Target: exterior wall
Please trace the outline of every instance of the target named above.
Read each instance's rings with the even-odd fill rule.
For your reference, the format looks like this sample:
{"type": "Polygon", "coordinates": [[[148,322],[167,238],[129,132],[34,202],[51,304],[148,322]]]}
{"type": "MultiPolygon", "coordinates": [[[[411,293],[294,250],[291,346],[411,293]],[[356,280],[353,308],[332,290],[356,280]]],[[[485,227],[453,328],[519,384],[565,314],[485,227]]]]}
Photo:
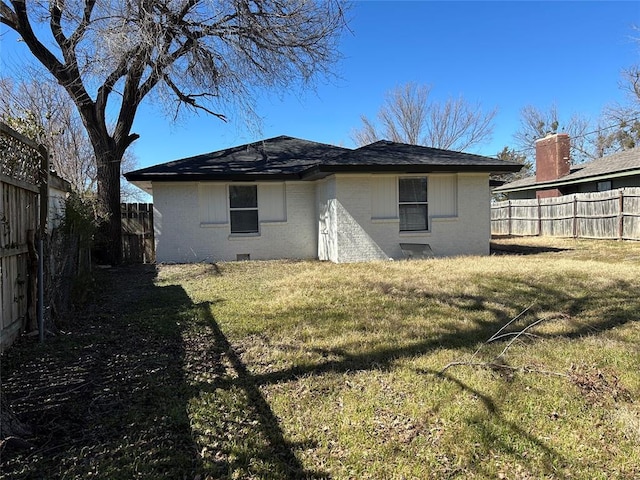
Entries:
{"type": "MultiPolygon", "coordinates": [[[[258,234],[231,235],[228,217],[227,191],[226,185],[221,183],[154,183],[154,218],[157,262],[172,262],[231,261],[240,258],[261,259],[294,258],[315,258],[337,262],[351,262],[405,258],[400,243],[428,244],[435,256],[489,254],[490,226],[490,196],[488,174],[428,175],[429,232],[399,232],[397,175],[368,175],[342,174],[316,182],[288,182],[284,184],[285,221],[260,221],[258,234]]],[[[258,183],[258,201],[259,215],[277,218],[282,208],[278,206],[276,188],[262,188],[258,183]]]]}
{"type": "Polygon", "coordinates": [[[630,176],[626,177],[617,178],[612,180],[612,189],[626,188],[633,187],[640,187],[640,176],[630,176]]]}
{"type": "Polygon", "coordinates": [[[390,256],[381,243],[385,243],[386,237],[391,231],[397,231],[398,223],[397,219],[380,225],[372,223],[372,196],[371,191],[372,176],[342,175],[336,177],[336,198],[335,202],[337,238],[337,257],[333,260],[339,262],[354,262],[386,259],[390,256]]]}
{"type": "MultiPolygon", "coordinates": [[[[553,189],[553,193],[550,195],[545,194],[545,190],[526,190],[510,192],[507,195],[509,200],[516,200],[554,197],[578,193],[590,193],[598,191],[597,185],[598,181],[585,181],[585,182],[569,185],[562,186],[558,189],[553,189]]],[[[640,187],[640,176],[628,176],[628,177],[611,178],[611,190],[622,188],[635,187],[640,187]]]]}
{"type": "Polygon", "coordinates": [[[67,196],[71,190],[70,184],[65,180],[51,174],[49,178],[48,203],[48,226],[49,230],[60,227],[65,214],[67,196]]]}
{"type": "MultiPolygon", "coordinates": [[[[315,184],[298,182],[284,184],[284,193],[286,221],[259,221],[259,234],[231,235],[228,219],[228,203],[222,208],[215,208],[211,222],[202,216],[209,210],[203,204],[205,197],[202,186],[213,185],[213,183],[182,182],[164,183],[154,182],[154,223],[156,243],[156,258],[158,262],[206,262],[238,260],[239,256],[249,255],[249,259],[304,258],[316,258],[318,253],[315,202],[315,184]]],[[[265,215],[273,215],[272,201],[268,205],[262,202],[265,215]]],[[[261,214],[261,184],[258,184],[258,198],[259,218],[261,214]]],[[[226,185],[219,183],[224,186],[223,192],[227,203],[226,185]]],[[[217,193],[215,188],[208,191],[215,197],[217,193]]],[[[264,189],[266,198],[269,189],[264,189]]]]}
{"type": "Polygon", "coordinates": [[[535,199],[536,197],[536,191],[534,190],[522,190],[524,191],[510,192],[506,194],[508,199],[513,200],[535,199]]]}
{"type": "MultiPolygon", "coordinates": [[[[372,196],[376,191],[376,184],[380,183],[380,177],[373,175],[337,175],[335,179],[335,196],[332,206],[335,218],[335,250],[325,258],[337,262],[348,262],[404,258],[400,243],[429,244],[435,256],[445,256],[489,253],[490,230],[490,196],[488,174],[460,174],[456,175],[428,175],[429,215],[429,232],[400,232],[397,205],[397,193],[394,200],[394,216],[380,217],[374,214],[377,202],[372,196]],[[456,189],[452,196],[449,190],[452,186],[456,189]]],[[[390,182],[397,183],[397,176],[387,176],[390,182]]]]}
{"type": "MultiPolygon", "coordinates": [[[[462,174],[457,174],[457,216],[440,216],[430,213],[430,231],[425,233],[397,233],[397,242],[416,243],[425,243],[429,244],[435,256],[480,255],[489,254],[490,246],[490,199],[489,174],[462,174]]],[[[433,188],[429,188],[429,203],[434,204],[432,194],[433,188]]],[[[438,176],[429,176],[430,186],[435,182],[438,176]]],[[[403,258],[397,252],[393,258],[403,258]]]]}
{"type": "Polygon", "coordinates": [[[448,245],[442,247],[445,255],[488,255],[490,251],[491,226],[489,174],[459,174],[458,179],[458,219],[443,232],[449,237],[446,241],[448,245]]]}
{"type": "MultiPolygon", "coordinates": [[[[635,187],[640,187],[640,176],[630,176],[626,177],[615,178],[611,179],[611,190],[622,188],[635,187]]],[[[595,181],[579,184],[570,191],[567,189],[567,193],[589,193],[598,191],[598,183],[599,182],[595,181]]]]}

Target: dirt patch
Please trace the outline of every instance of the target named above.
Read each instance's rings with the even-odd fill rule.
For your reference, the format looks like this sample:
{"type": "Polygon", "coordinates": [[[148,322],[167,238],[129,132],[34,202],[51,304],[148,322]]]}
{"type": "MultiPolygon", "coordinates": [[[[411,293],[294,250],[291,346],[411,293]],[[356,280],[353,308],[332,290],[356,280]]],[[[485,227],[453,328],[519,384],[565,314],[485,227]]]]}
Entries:
{"type": "Polygon", "coordinates": [[[573,364],[568,375],[572,383],[577,386],[589,404],[608,405],[613,402],[632,402],[632,395],[620,382],[619,378],[612,372],[601,369],[593,365],[577,365],[573,364]]]}

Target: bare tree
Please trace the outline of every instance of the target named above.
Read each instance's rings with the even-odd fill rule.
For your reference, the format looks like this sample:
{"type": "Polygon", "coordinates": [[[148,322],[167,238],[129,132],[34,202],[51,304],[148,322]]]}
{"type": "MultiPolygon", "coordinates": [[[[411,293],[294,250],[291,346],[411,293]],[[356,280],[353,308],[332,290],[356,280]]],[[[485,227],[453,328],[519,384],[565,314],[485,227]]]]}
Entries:
{"type": "MultiPolygon", "coordinates": [[[[97,184],[95,159],[91,143],[76,110],[63,89],[43,76],[43,72],[33,68],[23,81],[0,77],[0,118],[18,131],[37,142],[46,146],[51,157],[51,167],[59,175],[70,183],[74,191],[80,195],[95,194],[97,184]]],[[[136,158],[129,149],[124,155],[122,161],[122,170],[130,170],[136,167],[136,158]]],[[[125,181],[121,186],[121,197],[137,199],[136,192],[125,181]]]]}
{"type": "Polygon", "coordinates": [[[377,115],[378,125],[365,116],[361,116],[362,128],[353,132],[352,137],[358,145],[365,145],[383,139],[398,142],[462,151],[489,140],[493,130],[493,120],[497,112],[496,108],[485,113],[479,104],[473,105],[469,103],[462,97],[448,99],[442,103],[430,100],[431,86],[408,83],[388,92],[384,102],[377,115]]]}
{"type": "Polygon", "coordinates": [[[601,156],[606,154],[629,149],[640,146],[640,65],[635,65],[623,71],[621,84],[621,88],[627,93],[627,102],[623,104],[617,103],[607,106],[603,112],[597,143],[598,150],[601,156]]]}
{"type": "Polygon", "coordinates": [[[518,150],[522,152],[531,160],[535,155],[535,141],[548,135],[561,132],[568,134],[571,140],[571,163],[579,163],[597,157],[597,153],[588,135],[590,128],[590,122],[582,116],[575,114],[565,121],[561,120],[556,105],[552,105],[548,110],[544,111],[528,104],[521,111],[520,127],[513,136],[518,150]]]}
{"type": "Polygon", "coordinates": [[[262,87],[285,87],[309,83],[319,75],[330,73],[330,67],[337,56],[337,39],[345,24],[341,0],[53,0],[49,1],[1,0],[0,5],[0,22],[17,32],[32,54],[66,91],[78,110],[95,154],[98,201],[108,218],[103,229],[107,258],[113,264],[121,261],[120,176],[122,159],[126,150],[140,135],[130,132],[140,104],[152,91],[160,98],[175,101],[176,113],[183,107],[203,111],[224,120],[223,106],[235,101],[251,110],[252,89],[262,87]],[[112,122],[108,117],[108,112],[115,112],[112,122]]]}

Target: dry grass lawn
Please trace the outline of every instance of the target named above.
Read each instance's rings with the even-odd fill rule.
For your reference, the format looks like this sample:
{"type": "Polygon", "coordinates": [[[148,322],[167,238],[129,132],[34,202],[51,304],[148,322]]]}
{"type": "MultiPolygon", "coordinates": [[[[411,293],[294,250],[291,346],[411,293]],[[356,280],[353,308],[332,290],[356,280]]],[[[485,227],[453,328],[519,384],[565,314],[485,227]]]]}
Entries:
{"type": "MultiPolygon", "coordinates": [[[[50,424],[34,438],[31,452],[18,452],[5,459],[6,476],[40,477],[47,470],[52,478],[272,478],[395,479],[488,478],[640,479],[640,243],[541,239],[505,239],[496,241],[493,256],[337,265],[318,262],[255,262],[159,266],[156,271],[132,268],[106,272],[99,284],[102,300],[42,349],[28,341],[18,344],[3,362],[3,379],[18,410],[31,421],[56,423],[82,397],[84,408],[65,429],[50,424]],[[36,356],[75,377],[66,396],[43,385],[33,391],[20,378],[36,356]],[[45,398],[52,404],[48,413],[35,404],[45,398]],[[51,431],[70,438],[52,440],[51,431]],[[73,430],[86,432],[79,440],[73,430]]],[[[30,365],[35,381],[52,371],[30,365]]]]}

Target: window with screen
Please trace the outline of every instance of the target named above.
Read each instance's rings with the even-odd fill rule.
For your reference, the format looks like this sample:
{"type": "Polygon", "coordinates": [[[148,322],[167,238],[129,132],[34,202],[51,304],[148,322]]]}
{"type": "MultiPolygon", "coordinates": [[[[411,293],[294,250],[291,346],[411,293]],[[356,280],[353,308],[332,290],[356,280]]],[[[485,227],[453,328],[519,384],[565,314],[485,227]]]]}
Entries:
{"type": "Polygon", "coordinates": [[[424,231],[428,230],[427,177],[412,177],[410,178],[400,178],[398,186],[399,198],[399,209],[400,231],[424,231]]]}
{"type": "Polygon", "coordinates": [[[258,233],[258,214],[257,187],[254,185],[229,185],[229,205],[231,233],[233,234],[258,233]]]}

